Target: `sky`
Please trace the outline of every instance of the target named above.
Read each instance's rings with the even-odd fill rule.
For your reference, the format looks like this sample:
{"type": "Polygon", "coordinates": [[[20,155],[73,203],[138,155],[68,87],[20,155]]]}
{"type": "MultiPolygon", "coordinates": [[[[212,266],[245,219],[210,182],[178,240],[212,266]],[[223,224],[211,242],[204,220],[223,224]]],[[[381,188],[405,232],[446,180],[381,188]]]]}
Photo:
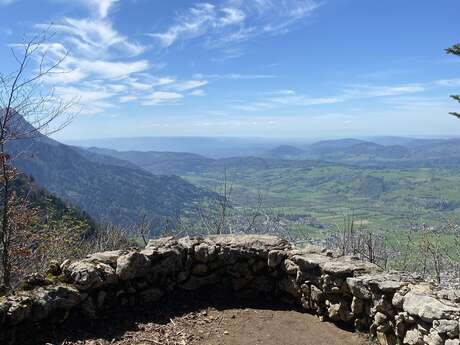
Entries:
{"type": "Polygon", "coordinates": [[[74,139],[149,136],[215,136],[307,138],[388,135],[421,136],[452,136],[460,134],[460,121],[447,114],[460,109],[460,105],[449,98],[450,94],[460,93],[460,59],[445,54],[444,49],[460,41],[459,13],[460,0],[426,0],[412,1],[390,0],[227,0],[218,1],[166,0],[0,0],[0,73],[13,72],[17,66],[10,50],[20,49],[23,38],[47,28],[55,34],[42,48],[51,60],[67,55],[59,67],[61,73],[46,78],[43,88],[53,88],[57,98],[75,101],[73,108],[78,114],[70,125],[55,136],[59,139],[74,139]]]}

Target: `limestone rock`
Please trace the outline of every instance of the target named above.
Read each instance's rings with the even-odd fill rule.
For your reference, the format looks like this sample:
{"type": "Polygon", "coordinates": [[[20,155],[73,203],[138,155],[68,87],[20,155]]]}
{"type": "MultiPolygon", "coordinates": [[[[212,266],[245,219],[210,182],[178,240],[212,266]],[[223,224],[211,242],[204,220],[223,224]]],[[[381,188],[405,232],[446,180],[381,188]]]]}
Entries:
{"type": "Polygon", "coordinates": [[[459,333],[459,324],[458,320],[434,320],[433,324],[433,328],[440,334],[446,334],[449,338],[453,338],[458,337],[459,333]]]}
{"type": "Polygon", "coordinates": [[[269,267],[274,268],[278,266],[284,259],[286,255],[286,254],[284,251],[280,250],[271,250],[268,254],[268,258],[267,263],[269,267]]]}
{"type": "Polygon", "coordinates": [[[425,295],[421,295],[411,292],[410,292],[404,296],[403,309],[411,315],[419,317],[424,321],[429,322],[433,322],[434,320],[447,319],[453,319],[458,318],[460,314],[460,308],[458,307],[446,304],[435,298],[431,296],[425,295]]]}
{"type": "Polygon", "coordinates": [[[456,339],[449,339],[445,341],[445,345],[460,345],[460,340],[456,339]]]}
{"type": "Polygon", "coordinates": [[[290,275],[297,275],[297,271],[299,270],[299,266],[297,265],[292,261],[288,259],[287,259],[285,260],[284,261],[284,265],[283,267],[285,272],[290,275]]]}
{"type": "Polygon", "coordinates": [[[118,257],[116,265],[116,273],[118,277],[122,280],[129,280],[138,277],[145,276],[150,268],[150,262],[148,258],[144,255],[138,252],[132,252],[118,257]]]}
{"type": "Polygon", "coordinates": [[[350,258],[340,258],[332,261],[326,262],[322,267],[323,271],[330,274],[336,275],[347,276],[351,276],[357,273],[363,274],[364,273],[378,272],[382,270],[377,266],[373,264],[362,261],[354,260],[350,258]]]}
{"type": "Polygon", "coordinates": [[[85,261],[79,261],[70,265],[64,272],[68,280],[69,280],[76,285],[78,289],[83,290],[87,290],[93,288],[97,288],[102,286],[104,282],[102,275],[98,271],[95,264],[85,261]]]}
{"type": "Polygon", "coordinates": [[[196,260],[202,263],[206,263],[210,261],[214,260],[216,251],[216,246],[211,244],[204,243],[200,243],[202,244],[199,244],[194,247],[195,257],[196,260]]]}
{"type": "Polygon", "coordinates": [[[413,345],[425,345],[423,340],[423,336],[421,332],[418,329],[414,328],[407,331],[405,336],[404,339],[404,344],[413,345]]]}
{"type": "Polygon", "coordinates": [[[113,251],[101,252],[92,254],[87,257],[86,261],[96,263],[101,263],[109,265],[115,268],[117,261],[118,258],[123,255],[127,253],[127,251],[125,250],[115,250],[117,251],[113,251]]]}
{"type": "Polygon", "coordinates": [[[444,341],[442,337],[437,333],[435,332],[431,332],[431,333],[423,337],[424,342],[428,345],[444,345],[444,341]]]}

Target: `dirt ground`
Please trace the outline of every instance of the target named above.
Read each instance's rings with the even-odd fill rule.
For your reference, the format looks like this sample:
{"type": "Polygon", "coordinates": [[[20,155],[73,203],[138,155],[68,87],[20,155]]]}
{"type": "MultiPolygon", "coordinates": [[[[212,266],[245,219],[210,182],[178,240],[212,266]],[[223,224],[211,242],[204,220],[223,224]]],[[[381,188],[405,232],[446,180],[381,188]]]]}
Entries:
{"type": "Polygon", "coordinates": [[[188,345],[309,345],[371,345],[365,336],[344,330],[331,323],[321,322],[315,316],[291,310],[285,306],[266,305],[248,308],[242,307],[233,302],[215,303],[210,307],[197,297],[179,298],[170,300],[165,308],[164,304],[141,309],[120,311],[106,315],[103,319],[91,322],[83,321],[67,325],[52,335],[48,334],[37,343],[35,338],[34,344],[75,345],[188,345]]]}

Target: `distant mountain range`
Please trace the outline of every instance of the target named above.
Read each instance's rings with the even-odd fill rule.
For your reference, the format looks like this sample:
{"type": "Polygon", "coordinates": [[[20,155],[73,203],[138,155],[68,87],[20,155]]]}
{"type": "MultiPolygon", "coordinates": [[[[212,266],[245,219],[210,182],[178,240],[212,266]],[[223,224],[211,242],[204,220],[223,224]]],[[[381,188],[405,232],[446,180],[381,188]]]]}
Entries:
{"type": "Polygon", "coordinates": [[[78,148],[62,144],[45,136],[40,136],[36,138],[10,142],[8,148],[14,159],[14,164],[19,170],[32,177],[37,184],[66,201],[80,208],[100,223],[105,221],[125,225],[139,222],[141,216],[144,212],[148,217],[158,223],[166,218],[189,214],[196,204],[204,202],[207,198],[216,198],[216,194],[202,188],[197,187],[177,176],[171,174],[165,175],[154,175],[129,162],[117,159],[108,155],[102,155],[78,148]]]}
{"type": "Polygon", "coordinates": [[[361,166],[384,167],[436,167],[440,166],[453,167],[460,166],[460,139],[416,139],[393,137],[375,138],[376,142],[358,139],[327,140],[298,146],[283,144],[261,151],[253,155],[218,158],[211,158],[201,154],[181,152],[139,151],[119,151],[111,149],[91,147],[85,150],[89,153],[113,158],[133,165],[155,174],[174,174],[181,175],[191,173],[199,173],[215,169],[222,169],[245,165],[256,167],[270,166],[299,167],[323,165],[327,162],[361,166]]]}
{"type": "Polygon", "coordinates": [[[348,164],[372,166],[382,166],[393,167],[398,166],[423,167],[446,166],[460,166],[460,139],[407,139],[403,140],[399,139],[387,140],[385,145],[374,142],[355,139],[342,139],[317,142],[303,149],[293,147],[284,155],[279,155],[279,148],[268,152],[266,156],[288,159],[295,159],[299,160],[306,159],[310,160],[314,159],[348,164]],[[400,144],[393,144],[396,140],[400,144]]]}

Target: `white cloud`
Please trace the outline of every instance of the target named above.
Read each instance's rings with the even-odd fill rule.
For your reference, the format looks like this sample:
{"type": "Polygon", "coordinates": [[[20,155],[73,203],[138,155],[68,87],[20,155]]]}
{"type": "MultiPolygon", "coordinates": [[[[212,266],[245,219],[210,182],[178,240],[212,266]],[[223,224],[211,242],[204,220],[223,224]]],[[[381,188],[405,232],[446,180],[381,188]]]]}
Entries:
{"type": "Polygon", "coordinates": [[[179,40],[194,38],[207,35],[206,43],[211,47],[219,47],[233,43],[239,43],[262,34],[279,34],[288,32],[290,28],[303,19],[311,15],[319,6],[315,0],[278,0],[274,1],[268,0],[232,0],[221,6],[208,3],[202,3],[191,6],[188,10],[177,15],[174,24],[164,31],[150,34],[154,38],[164,47],[169,47],[179,40]]]}
{"type": "Polygon", "coordinates": [[[147,99],[142,103],[145,105],[151,105],[172,104],[177,104],[177,102],[181,100],[184,96],[182,94],[174,92],[161,91],[157,91],[148,96],[147,99]]]}
{"type": "Polygon", "coordinates": [[[441,86],[452,87],[450,86],[456,87],[460,86],[460,79],[444,79],[446,80],[441,80],[435,81],[435,84],[439,86],[441,86]]]}
{"type": "MultiPolygon", "coordinates": [[[[65,42],[71,46],[73,52],[77,52],[82,55],[90,57],[95,56],[100,56],[106,54],[111,50],[124,55],[135,56],[139,55],[145,51],[146,47],[138,43],[133,43],[126,37],[117,32],[109,21],[98,19],[83,19],[66,18],[52,26],[53,30],[64,35],[65,42]]],[[[39,25],[40,29],[49,25],[39,25]]]]}
{"type": "Polygon", "coordinates": [[[103,18],[107,17],[108,14],[110,9],[118,0],[86,0],[90,6],[96,9],[98,13],[99,17],[103,18]]]}
{"type": "Polygon", "coordinates": [[[363,85],[354,85],[345,87],[343,91],[336,96],[318,97],[312,97],[298,94],[293,90],[288,89],[275,91],[267,93],[268,97],[256,101],[248,102],[238,102],[233,107],[236,109],[249,112],[256,112],[281,107],[305,107],[336,104],[355,100],[371,98],[383,98],[387,97],[408,95],[422,92],[426,90],[427,86],[422,84],[405,84],[401,85],[387,86],[363,85]]]}
{"type": "Polygon", "coordinates": [[[187,95],[194,96],[204,96],[207,94],[203,91],[205,90],[200,89],[196,89],[194,90],[187,95]]]}
{"type": "Polygon", "coordinates": [[[133,95],[125,95],[127,96],[123,96],[119,97],[119,102],[121,103],[125,103],[134,101],[138,100],[138,97],[133,95]]]}
{"type": "Polygon", "coordinates": [[[422,92],[426,90],[426,86],[419,84],[401,84],[403,85],[385,86],[363,85],[353,85],[346,87],[343,93],[343,97],[349,99],[359,99],[379,97],[383,97],[401,95],[422,92]]]}
{"type": "Polygon", "coordinates": [[[231,80],[243,80],[264,79],[268,79],[277,78],[277,76],[273,75],[268,75],[248,74],[244,74],[230,73],[228,74],[195,74],[195,77],[199,79],[215,79],[219,80],[221,79],[226,80],[224,79],[231,80]]]}
{"type": "Polygon", "coordinates": [[[205,80],[188,80],[190,81],[185,81],[176,83],[171,86],[171,88],[180,91],[184,91],[193,89],[201,87],[209,83],[205,80]]]}
{"type": "MultiPolygon", "coordinates": [[[[92,17],[100,18],[103,19],[107,17],[110,11],[114,4],[120,0],[73,0],[71,1],[84,6],[89,10],[92,17]]],[[[68,0],[51,0],[57,2],[68,2],[68,0]]],[[[0,0],[0,5],[2,1],[12,1],[10,0],[0,0]]]]}

